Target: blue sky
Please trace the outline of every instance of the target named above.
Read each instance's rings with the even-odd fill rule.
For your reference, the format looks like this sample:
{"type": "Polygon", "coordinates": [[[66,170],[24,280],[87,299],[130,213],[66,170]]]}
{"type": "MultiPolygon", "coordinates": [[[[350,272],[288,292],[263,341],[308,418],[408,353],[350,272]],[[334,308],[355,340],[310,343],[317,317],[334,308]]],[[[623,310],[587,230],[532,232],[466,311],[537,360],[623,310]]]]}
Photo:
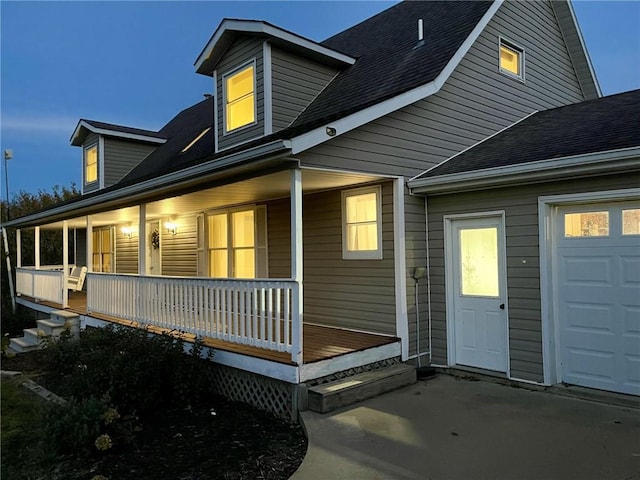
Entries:
{"type": "MultiPolygon", "coordinates": [[[[194,73],[193,63],[223,17],[261,19],[319,41],[363,20],[395,3],[378,1],[336,2],[321,1],[200,2],[112,2],[37,2],[0,0],[0,149],[13,149],[14,159],[8,162],[10,192],[48,190],[54,185],[80,184],[81,150],[70,146],[69,139],[79,119],[85,118],[153,130],[158,129],[182,109],[201,100],[204,93],[212,91],[211,79],[194,73]]],[[[575,0],[574,8],[604,95],[640,88],[640,1],[597,1],[575,0]]],[[[4,178],[0,185],[5,199],[4,178]]]]}

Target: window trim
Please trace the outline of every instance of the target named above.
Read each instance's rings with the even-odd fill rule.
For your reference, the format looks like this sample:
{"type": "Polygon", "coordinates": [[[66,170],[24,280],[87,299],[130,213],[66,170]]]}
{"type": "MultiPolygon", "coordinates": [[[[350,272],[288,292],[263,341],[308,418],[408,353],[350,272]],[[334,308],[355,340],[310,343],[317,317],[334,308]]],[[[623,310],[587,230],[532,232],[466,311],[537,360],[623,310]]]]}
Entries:
{"type": "Polygon", "coordinates": [[[230,135],[254,126],[258,124],[257,97],[257,62],[255,57],[250,60],[228,71],[222,75],[222,104],[223,136],[230,135]],[[254,113],[254,121],[245,125],[236,128],[232,130],[227,130],[227,86],[226,88],[227,78],[237,74],[249,67],[253,67],[253,95],[254,99],[253,103],[254,113]]]}
{"type": "Polygon", "coordinates": [[[344,190],[341,193],[341,205],[342,215],[341,219],[342,235],[342,258],[345,260],[379,260],[383,259],[382,228],[382,189],[381,185],[375,185],[366,187],[344,190]],[[347,223],[346,200],[349,197],[367,194],[376,193],[376,211],[377,243],[378,247],[376,250],[358,251],[349,251],[347,248],[347,223]]]}
{"type": "Polygon", "coordinates": [[[517,44],[499,35],[498,48],[498,62],[499,72],[509,77],[520,81],[524,83],[525,81],[525,50],[517,44]],[[501,62],[501,49],[504,47],[518,54],[519,70],[520,74],[516,74],[502,67],[501,62]]]}
{"type": "Polygon", "coordinates": [[[98,183],[100,178],[99,165],[99,147],[97,142],[84,147],[83,152],[83,175],[84,185],[92,185],[98,183]],[[95,148],[96,154],[96,163],[95,161],[96,169],[96,175],[95,180],[89,181],[87,179],[87,152],[95,148]]]}

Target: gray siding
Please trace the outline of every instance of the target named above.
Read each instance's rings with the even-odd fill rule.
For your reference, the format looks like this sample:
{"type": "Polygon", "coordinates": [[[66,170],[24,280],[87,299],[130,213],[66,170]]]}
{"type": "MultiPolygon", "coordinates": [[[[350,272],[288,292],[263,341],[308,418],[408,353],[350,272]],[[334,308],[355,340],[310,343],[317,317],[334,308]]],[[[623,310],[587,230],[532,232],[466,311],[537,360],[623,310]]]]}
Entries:
{"type": "Polygon", "coordinates": [[[107,187],[118,182],[134,167],[157,147],[136,142],[120,140],[112,138],[104,138],[104,186],[107,187]]]}
{"type": "Polygon", "coordinates": [[[93,192],[99,190],[99,186],[100,172],[103,167],[100,163],[100,152],[98,152],[98,180],[89,184],[85,184],[85,175],[84,152],[85,148],[94,145],[98,145],[99,136],[89,132],[82,146],[81,155],[81,168],[82,180],[83,184],[82,193],[88,193],[93,192]]]}
{"type": "Polygon", "coordinates": [[[130,239],[121,232],[121,226],[115,226],[115,273],[138,274],[138,237],[135,233],[130,239]]]}
{"type": "Polygon", "coordinates": [[[216,93],[217,97],[217,119],[218,141],[217,149],[222,150],[264,135],[264,86],[263,63],[263,41],[257,38],[247,37],[238,40],[231,46],[223,58],[216,67],[217,77],[216,93]],[[255,58],[256,76],[256,100],[257,106],[256,117],[257,123],[252,126],[245,127],[224,135],[224,109],[223,86],[223,75],[240,66],[255,58]]]}
{"type": "Polygon", "coordinates": [[[428,202],[429,254],[431,281],[431,301],[433,344],[433,362],[437,364],[447,364],[444,240],[444,228],[443,215],[504,210],[506,219],[507,290],[508,298],[510,364],[512,377],[541,382],[543,378],[539,256],[538,203],[539,196],[637,187],[637,176],[631,175],[610,176],[514,187],[429,197],[428,202]]]}
{"type": "Polygon", "coordinates": [[[385,183],[382,188],[383,260],[342,260],[341,191],[332,191],[303,196],[304,302],[304,321],[389,334],[396,334],[395,313],[393,218],[392,183],[385,183]]]}
{"type": "Polygon", "coordinates": [[[188,216],[180,217],[174,220],[177,225],[177,233],[175,236],[168,233],[166,228],[160,228],[161,237],[160,242],[161,246],[162,264],[162,274],[168,276],[197,276],[198,272],[197,257],[197,216],[188,216]]]}
{"type": "Polygon", "coordinates": [[[74,263],[79,266],[87,266],[87,255],[86,248],[87,250],[86,237],[86,229],[74,229],[75,241],[75,256],[74,263]]]}
{"type": "Polygon", "coordinates": [[[270,278],[291,278],[291,252],[290,199],[286,198],[267,203],[268,254],[268,272],[270,278]]]}
{"type": "Polygon", "coordinates": [[[330,82],[337,73],[336,69],[322,65],[299,56],[273,47],[271,52],[272,62],[272,99],[273,131],[275,132],[288,126],[330,82]]]}
{"type": "MultiPolygon", "coordinates": [[[[419,346],[421,354],[428,352],[428,309],[427,280],[426,276],[416,283],[414,276],[415,269],[421,267],[426,268],[427,264],[426,257],[426,219],[424,198],[409,195],[405,192],[405,245],[406,267],[407,303],[409,338],[409,356],[417,355],[417,325],[419,320],[419,331],[420,335],[419,346]],[[418,291],[418,297],[416,301],[416,287],[418,291]],[[418,316],[415,315],[418,310],[418,316]]],[[[425,364],[428,358],[425,354],[422,358],[425,364]]]]}
{"type": "Polygon", "coordinates": [[[535,111],[580,101],[584,98],[551,6],[548,2],[505,2],[438,93],[344,134],[298,156],[304,165],[353,170],[384,174],[413,176],[438,163],[535,111]],[[500,35],[525,49],[525,83],[500,73],[498,65],[498,39],[500,35]]]}

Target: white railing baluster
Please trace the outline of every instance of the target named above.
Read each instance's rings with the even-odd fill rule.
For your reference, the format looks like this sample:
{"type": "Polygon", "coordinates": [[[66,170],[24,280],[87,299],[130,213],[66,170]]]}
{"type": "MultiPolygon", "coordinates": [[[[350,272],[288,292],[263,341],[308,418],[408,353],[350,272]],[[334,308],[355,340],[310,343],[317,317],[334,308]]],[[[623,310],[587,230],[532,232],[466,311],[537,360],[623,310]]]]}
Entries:
{"type": "MultiPolygon", "coordinates": [[[[293,303],[296,284],[289,280],[243,280],[173,277],[142,276],[121,274],[89,273],[87,277],[87,311],[94,312],[173,330],[178,330],[202,336],[279,351],[291,352],[293,324],[298,321],[293,303]]],[[[17,291],[26,296],[34,284],[32,295],[48,295],[56,293],[61,285],[60,272],[48,270],[39,271],[21,268],[17,273],[17,291]]]]}

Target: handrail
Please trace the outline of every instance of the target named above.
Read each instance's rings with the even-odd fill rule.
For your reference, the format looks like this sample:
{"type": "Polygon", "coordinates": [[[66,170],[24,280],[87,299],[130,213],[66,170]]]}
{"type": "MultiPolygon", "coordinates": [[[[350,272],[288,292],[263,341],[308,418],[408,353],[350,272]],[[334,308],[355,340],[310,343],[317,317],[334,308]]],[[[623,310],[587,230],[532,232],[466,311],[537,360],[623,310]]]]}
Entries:
{"type": "Polygon", "coordinates": [[[292,352],[292,323],[300,321],[292,304],[298,293],[298,283],[288,279],[219,279],[191,277],[142,276],[126,274],[87,273],[87,309],[89,313],[97,313],[169,329],[173,329],[230,342],[284,352],[292,352]]]}
{"type": "Polygon", "coordinates": [[[56,303],[63,304],[63,282],[64,272],[60,270],[36,269],[25,267],[16,268],[16,294],[23,295],[31,297],[37,300],[51,301],[56,303]]]}

